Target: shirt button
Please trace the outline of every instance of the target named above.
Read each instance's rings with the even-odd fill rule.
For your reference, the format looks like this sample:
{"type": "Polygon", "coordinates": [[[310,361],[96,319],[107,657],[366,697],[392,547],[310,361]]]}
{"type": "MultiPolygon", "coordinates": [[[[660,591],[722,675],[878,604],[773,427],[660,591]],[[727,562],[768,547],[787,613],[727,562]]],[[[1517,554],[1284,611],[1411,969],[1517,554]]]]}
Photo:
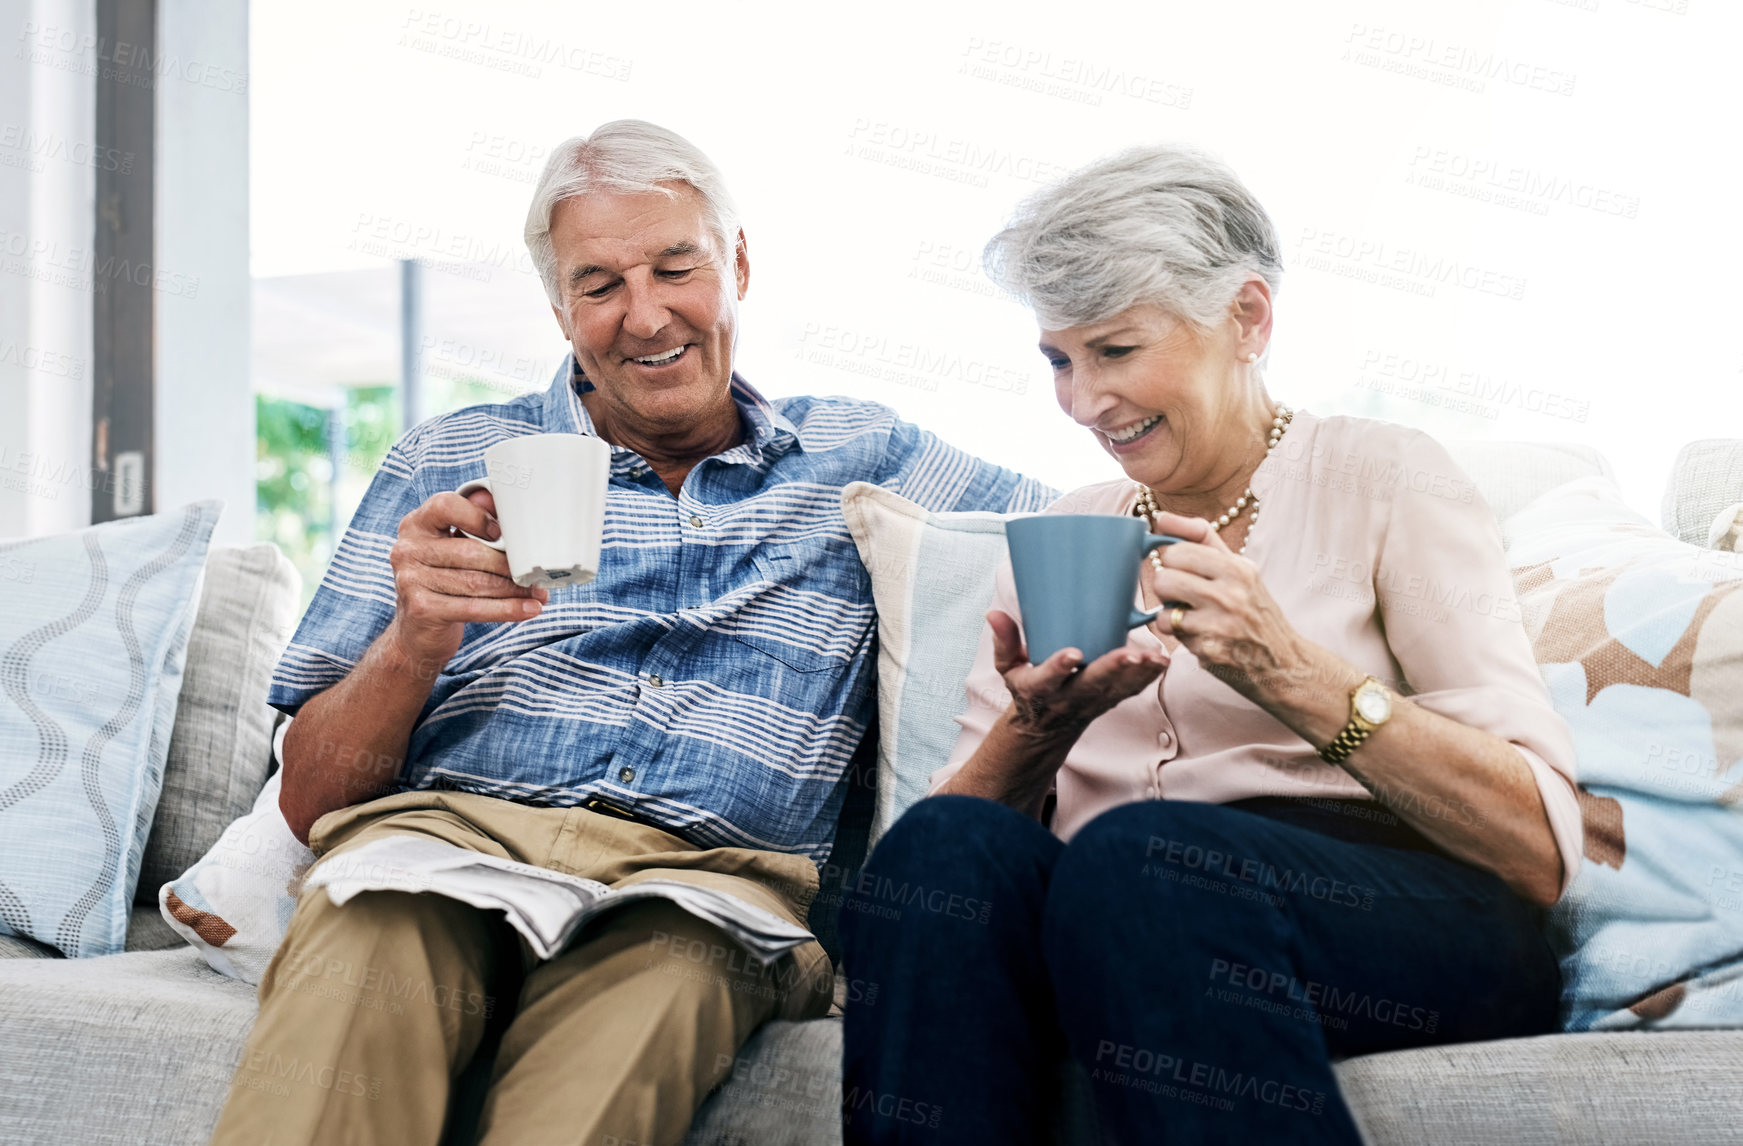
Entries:
{"type": "Polygon", "coordinates": [[[700,528],[704,526],[704,521],[700,516],[692,515],[689,520],[691,527],[700,528]]]}
{"type": "Polygon", "coordinates": [[[635,770],[629,766],[625,766],[619,770],[619,776],[620,782],[628,783],[634,780],[635,776],[635,770]]]}
{"type": "Polygon", "coordinates": [[[657,688],[663,687],[664,682],[662,677],[657,674],[650,674],[649,679],[649,683],[652,687],[657,688]]]}

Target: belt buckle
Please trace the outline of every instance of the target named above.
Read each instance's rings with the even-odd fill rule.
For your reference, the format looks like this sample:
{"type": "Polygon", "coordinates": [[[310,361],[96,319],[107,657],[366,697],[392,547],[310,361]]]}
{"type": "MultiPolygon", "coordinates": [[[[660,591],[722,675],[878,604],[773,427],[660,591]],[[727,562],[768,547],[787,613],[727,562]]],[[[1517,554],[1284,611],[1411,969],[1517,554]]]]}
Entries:
{"type": "Polygon", "coordinates": [[[640,818],[628,811],[611,804],[597,797],[591,797],[583,803],[582,807],[586,810],[611,817],[638,823],[640,818]]]}

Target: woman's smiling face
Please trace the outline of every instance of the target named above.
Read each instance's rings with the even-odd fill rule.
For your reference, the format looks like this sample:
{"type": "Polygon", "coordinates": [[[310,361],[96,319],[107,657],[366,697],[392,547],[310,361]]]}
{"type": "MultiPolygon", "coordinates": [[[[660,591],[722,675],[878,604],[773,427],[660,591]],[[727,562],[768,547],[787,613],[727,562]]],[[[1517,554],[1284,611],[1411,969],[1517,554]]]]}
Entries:
{"type": "Polygon", "coordinates": [[[1239,323],[1206,334],[1153,304],[1138,304],[1103,322],[1042,332],[1040,347],[1052,367],[1057,402],[1076,422],[1088,428],[1129,477],[1158,491],[1198,491],[1228,468],[1227,446],[1250,397],[1240,380],[1246,364],[1235,356],[1239,323]]]}

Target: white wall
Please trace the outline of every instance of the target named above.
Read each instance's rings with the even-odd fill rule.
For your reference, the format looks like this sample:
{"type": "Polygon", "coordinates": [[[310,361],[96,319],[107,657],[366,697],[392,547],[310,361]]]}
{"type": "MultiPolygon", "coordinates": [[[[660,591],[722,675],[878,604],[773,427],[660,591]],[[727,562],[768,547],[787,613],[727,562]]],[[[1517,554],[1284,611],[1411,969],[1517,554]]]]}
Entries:
{"type": "Polygon", "coordinates": [[[25,536],[69,530],[88,524],[90,513],[92,295],[90,277],[96,164],[121,160],[95,151],[92,59],[84,38],[95,34],[95,13],[92,1],[0,0],[0,36],[6,43],[4,66],[0,66],[0,536],[25,536]]]}
{"type": "Polygon", "coordinates": [[[158,47],[171,75],[159,80],[157,116],[156,253],[162,286],[157,299],[156,474],[159,513],[193,500],[217,496],[227,503],[213,540],[232,544],[254,540],[255,406],[250,384],[248,4],[202,4],[196,0],[159,0],[158,47]]]}

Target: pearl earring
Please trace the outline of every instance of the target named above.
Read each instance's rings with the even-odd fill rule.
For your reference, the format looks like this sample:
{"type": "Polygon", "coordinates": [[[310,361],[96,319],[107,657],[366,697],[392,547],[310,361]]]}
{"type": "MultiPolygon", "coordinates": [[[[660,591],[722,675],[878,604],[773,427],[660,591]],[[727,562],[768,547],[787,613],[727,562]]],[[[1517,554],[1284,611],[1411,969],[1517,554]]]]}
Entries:
{"type": "Polygon", "coordinates": [[[1255,352],[1251,352],[1246,356],[1245,360],[1248,364],[1252,364],[1258,362],[1259,355],[1255,352]]]}

